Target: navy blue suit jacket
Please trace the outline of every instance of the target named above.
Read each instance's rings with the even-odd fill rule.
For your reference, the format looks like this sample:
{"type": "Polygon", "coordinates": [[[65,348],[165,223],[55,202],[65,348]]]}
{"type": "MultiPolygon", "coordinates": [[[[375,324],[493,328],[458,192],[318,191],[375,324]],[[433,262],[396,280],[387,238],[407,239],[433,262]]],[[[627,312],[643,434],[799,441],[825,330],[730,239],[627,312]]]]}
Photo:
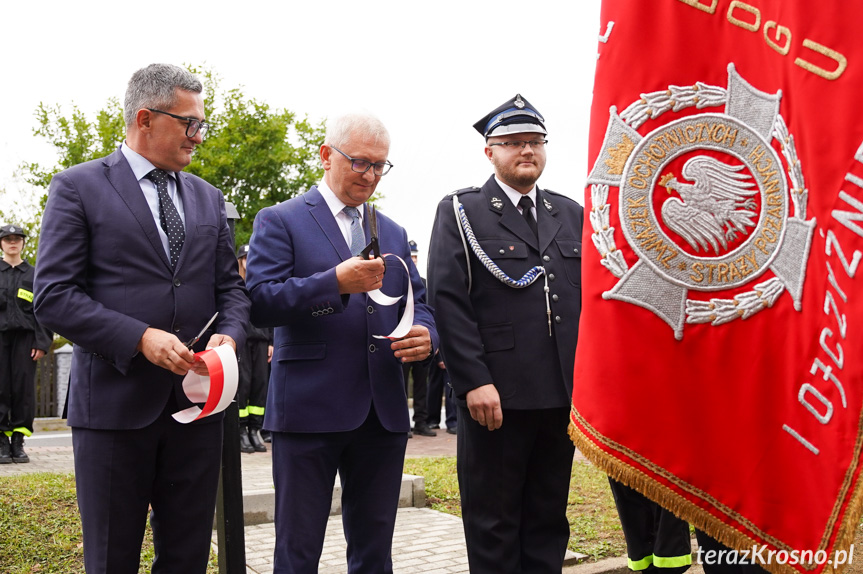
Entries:
{"type": "Polygon", "coordinates": [[[42,221],[35,289],[35,305],[38,321],[74,342],[68,418],[69,426],[96,429],[140,429],[157,420],[173,392],[181,409],[191,405],[181,390],[182,377],[149,362],[135,347],[148,326],[174,333],[183,341],[191,339],[217,310],[220,316],[194,349],[202,350],[213,332],[229,335],[242,347],[250,302],[240,277],[221,192],[196,176],[179,172],[177,186],[185,208],[185,241],[176,269],[172,269],[149,207],[128,162],[119,149],[107,157],[78,165],[54,175],[42,221]]]}
{"type": "MultiPolygon", "coordinates": [[[[383,427],[392,432],[407,432],[410,427],[400,361],[394,355],[389,340],[375,339],[373,335],[387,335],[394,329],[404,308],[404,300],[392,306],[379,306],[364,294],[339,295],[335,266],[351,257],[350,250],[326,202],[314,185],[306,194],[261,211],[256,218],[247,265],[247,284],[252,300],[252,320],[256,325],[275,327],[274,352],[264,427],[269,430],[287,432],[333,432],[354,430],[364,422],[372,404],[383,427]]],[[[378,217],[381,252],[397,254],[409,265],[410,278],[398,261],[387,257],[382,292],[394,296],[406,293],[409,279],[413,286],[415,309],[414,324],[429,328],[434,348],[439,346],[431,308],[425,304],[425,289],[410,255],[407,235],[404,229],[380,212],[378,217]]]]}

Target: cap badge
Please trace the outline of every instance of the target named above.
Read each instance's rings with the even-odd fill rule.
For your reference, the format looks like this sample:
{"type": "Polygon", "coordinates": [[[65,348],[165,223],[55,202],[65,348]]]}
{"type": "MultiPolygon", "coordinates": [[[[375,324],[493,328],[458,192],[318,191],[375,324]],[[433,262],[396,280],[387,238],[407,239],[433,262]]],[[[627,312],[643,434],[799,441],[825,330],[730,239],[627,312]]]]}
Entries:
{"type": "Polygon", "coordinates": [[[521,109],[525,107],[525,102],[521,99],[520,94],[516,99],[514,103],[514,104],[517,108],[521,109]]]}
{"type": "Polygon", "coordinates": [[[500,210],[503,208],[503,203],[501,199],[497,197],[493,197],[491,200],[491,204],[495,209],[500,210]]]}

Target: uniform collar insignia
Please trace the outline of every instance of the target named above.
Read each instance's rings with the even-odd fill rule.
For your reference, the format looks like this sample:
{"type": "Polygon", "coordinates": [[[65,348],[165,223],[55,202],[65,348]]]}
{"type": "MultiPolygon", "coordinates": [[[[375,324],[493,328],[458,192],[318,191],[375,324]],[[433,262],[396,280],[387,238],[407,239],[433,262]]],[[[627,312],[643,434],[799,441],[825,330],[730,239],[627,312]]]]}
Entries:
{"type": "Polygon", "coordinates": [[[549,212],[552,211],[553,207],[552,205],[547,199],[543,198],[542,200],[545,207],[549,212]]]}
{"type": "Polygon", "coordinates": [[[495,196],[496,197],[492,197],[490,201],[492,206],[497,210],[501,210],[503,207],[503,201],[499,198],[495,196]]]}

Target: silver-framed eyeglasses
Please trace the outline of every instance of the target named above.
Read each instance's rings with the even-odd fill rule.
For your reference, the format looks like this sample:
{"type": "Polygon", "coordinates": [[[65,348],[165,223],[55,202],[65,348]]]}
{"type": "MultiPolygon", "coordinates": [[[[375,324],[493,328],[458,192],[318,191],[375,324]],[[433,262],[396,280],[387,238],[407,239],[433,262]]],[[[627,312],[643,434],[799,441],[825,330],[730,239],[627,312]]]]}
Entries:
{"type": "Polygon", "coordinates": [[[519,141],[511,141],[492,143],[488,144],[489,147],[496,146],[503,146],[507,149],[524,149],[526,145],[530,145],[532,149],[543,149],[548,142],[548,140],[545,139],[541,140],[519,141]]]}
{"type": "Polygon", "coordinates": [[[181,116],[161,110],[150,108],[145,108],[149,111],[166,115],[182,121],[187,122],[186,132],[185,133],[188,138],[192,138],[200,132],[203,140],[211,125],[208,122],[194,118],[181,116]]]}
{"type": "Polygon", "coordinates": [[[373,172],[375,176],[381,176],[386,175],[393,166],[389,161],[374,163],[364,159],[353,158],[334,146],[330,145],[328,146],[341,154],[351,162],[351,167],[352,171],[363,174],[373,167],[373,172]]]}

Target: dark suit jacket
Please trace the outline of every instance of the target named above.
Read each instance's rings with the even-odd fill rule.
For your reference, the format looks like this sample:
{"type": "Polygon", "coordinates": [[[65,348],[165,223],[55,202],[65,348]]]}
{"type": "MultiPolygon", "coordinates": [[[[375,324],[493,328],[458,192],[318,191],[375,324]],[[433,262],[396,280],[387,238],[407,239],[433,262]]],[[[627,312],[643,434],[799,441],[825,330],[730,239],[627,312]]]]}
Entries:
{"type": "Polygon", "coordinates": [[[468,391],[489,383],[495,384],[503,407],[517,409],[567,407],[571,402],[573,367],[581,304],[581,238],[584,209],[570,198],[545,190],[538,190],[536,205],[539,240],[492,176],[482,188],[470,188],[457,192],[479,244],[492,260],[511,278],[519,279],[534,266],[543,265],[547,272],[553,334],[550,338],[542,276],[528,288],[518,289],[506,286],[490,273],[470,249],[467,261],[455,218],[451,195],[440,201],[433,228],[429,252],[428,278],[430,302],[434,306],[448,373],[457,398],[463,399],[468,391]],[[473,288],[468,292],[467,265],[472,271],[473,288]]]}
{"type": "Polygon", "coordinates": [[[191,339],[217,310],[220,314],[214,325],[201,339],[194,350],[202,350],[213,332],[230,335],[242,347],[250,302],[239,274],[221,192],[201,179],[182,172],[178,174],[178,190],[184,202],[186,238],[177,266],[173,271],[159,237],[157,225],[128,162],[119,149],[107,157],[72,167],[54,176],[43,217],[36,279],[35,308],[39,321],[74,342],[68,417],[69,426],[96,429],[132,429],[145,427],[159,416],[173,392],[181,409],[191,405],[181,390],[182,377],[150,363],[135,347],[148,326],[175,333],[183,341],[191,339]]]}
{"type": "MultiPolygon", "coordinates": [[[[410,427],[400,361],[394,357],[388,340],[375,339],[372,335],[387,335],[394,329],[404,308],[404,301],[392,306],[378,306],[365,294],[339,295],[335,267],[351,257],[350,250],[326,202],[314,185],[306,194],[260,212],[256,219],[248,257],[247,284],[252,300],[252,320],[257,326],[275,326],[274,353],[264,427],[269,430],[287,432],[335,432],[357,429],[365,420],[372,404],[383,427],[394,432],[407,432],[410,427]]],[[[415,306],[414,323],[428,327],[436,349],[437,337],[431,310],[425,303],[425,289],[410,255],[405,229],[378,212],[379,236],[382,253],[394,253],[409,265],[410,279],[398,261],[387,258],[382,291],[393,296],[406,293],[409,279],[413,286],[415,306]]]]}

